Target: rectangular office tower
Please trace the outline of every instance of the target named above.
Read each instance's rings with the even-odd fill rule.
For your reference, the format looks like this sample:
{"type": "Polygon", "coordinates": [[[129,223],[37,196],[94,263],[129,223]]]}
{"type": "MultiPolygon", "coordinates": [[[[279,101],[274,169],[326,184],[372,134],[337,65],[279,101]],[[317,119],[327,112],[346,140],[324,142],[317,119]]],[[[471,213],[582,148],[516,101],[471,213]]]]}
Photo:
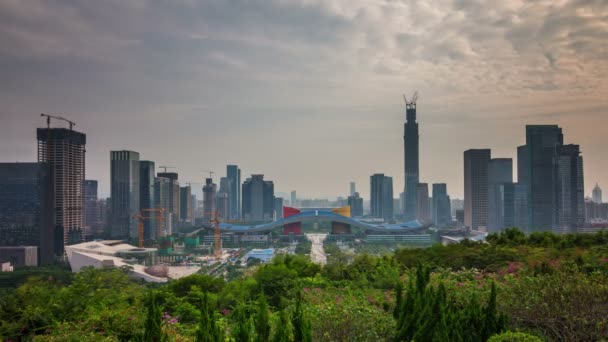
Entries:
{"type": "Polygon", "coordinates": [[[217,190],[217,184],[213,183],[212,178],[206,178],[205,183],[202,190],[203,192],[203,203],[204,215],[203,215],[205,223],[210,224],[215,216],[217,207],[216,208],[217,202],[216,196],[217,190]]]}
{"type": "Polygon", "coordinates": [[[139,205],[141,212],[142,216],[149,217],[143,221],[144,229],[144,240],[151,240],[156,239],[157,231],[157,224],[156,219],[157,213],[148,211],[146,213],[145,209],[156,209],[155,194],[155,163],[152,161],[139,161],[140,175],[140,180],[139,195],[140,201],[139,205]]]}
{"type": "Polygon", "coordinates": [[[36,163],[0,163],[0,246],[40,246],[41,263],[45,264],[53,261],[53,251],[52,236],[54,232],[54,223],[52,215],[52,195],[50,186],[49,170],[46,164],[36,163]],[[42,253],[46,254],[46,258],[42,260],[42,253]]]}
{"type": "Polygon", "coordinates": [[[426,183],[418,183],[417,190],[417,206],[416,204],[417,212],[416,218],[419,222],[424,223],[429,222],[431,219],[430,204],[428,184],[426,183]]]}
{"type": "Polygon", "coordinates": [[[556,153],[557,199],[557,219],[556,232],[563,233],[573,233],[577,231],[577,228],[582,226],[585,222],[584,187],[583,164],[583,159],[580,153],[579,145],[563,145],[557,147],[556,153]]]}
{"type": "Polygon", "coordinates": [[[138,238],[138,221],[134,216],[139,214],[140,206],[140,172],[139,153],[132,151],[123,150],[119,151],[111,151],[111,210],[112,216],[111,220],[110,235],[112,239],[134,239],[138,238]]]}
{"type": "Polygon", "coordinates": [[[167,230],[167,234],[170,235],[177,228],[180,218],[180,186],[178,180],[178,174],[174,172],[161,172],[156,175],[159,177],[169,179],[168,205],[165,209],[165,216],[169,217],[170,223],[170,229],[167,230]]]}
{"type": "MultiPolygon", "coordinates": [[[[38,162],[47,164],[49,169],[49,184],[53,198],[52,202],[54,221],[54,231],[52,236],[46,237],[43,243],[52,243],[54,256],[63,256],[65,251],[65,245],[73,244],[84,241],[84,197],[83,182],[85,178],[85,155],[86,135],[71,129],[59,128],[37,128],[38,150],[38,162]]],[[[46,258],[45,251],[41,251],[42,258],[46,258]]]]}
{"type": "Polygon", "coordinates": [[[228,194],[229,205],[230,219],[234,220],[238,220],[242,217],[241,210],[241,172],[240,168],[236,165],[227,165],[227,178],[230,179],[231,184],[230,191],[228,194]]]}
{"type": "Polygon", "coordinates": [[[488,165],[491,158],[491,149],[472,149],[464,152],[464,209],[465,215],[464,222],[465,226],[473,230],[487,231],[488,221],[488,165]]]}
{"type": "Polygon", "coordinates": [[[180,187],[180,222],[183,224],[190,224],[194,223],[192,215],[193,210],[192,207],[193,205],[192,200],[191,187],[189,184],[188,186],[180,187]]]}
{"type": "Polygon", "coordinates": [[[349,196],[347,200],[348,204],[351,208],[351,216],[354,217],[362,217],[363,215],[363,198],[361,198],[358,192],[356,192],[351,196],[349,196]]]}
{"type": "Polygon", "coordinates": [[[528,191],[528,207],[529,205],[528,223],[531,230],[538,231],[550,231],[556,226],[557,216],[557,184],[556,177],[555,158],[557,147],[563,145],[563,138],[562,129],[556,125],[528,125],[526,128],[526,151],[528,164],[526,175],[528,191]]]}
{"type": "MultiPolygon", "coordinates": [[[[506,227],[505,216],[504,185],[513,183],[513,162],[511,158],[494,158],[489,161],[488,168],[488,232],[498,232],[506,227]]],[[[508,211],[506,214],[510,214],[508,211]]]]}
{"type": "Polygon", "coordinates": [[[153,237],[154,235],[156,239],[164,236],[171,235],[173,227],[172,224],[172,214],[167,210],[170,206],[170,193],[172,190],[172,180],[168,178],[162,177],[155,177],[154,194],[154,200],[156,207],[163,209],[163,219],[160,223],[160,232],[158,226],[158,222],[155,222],[157,225],[156,231],[153,232],[153,237]]]}
{"type": "Polygon", "coordinates": [[[447,189],[447,185],[444,183],[437,183],[432,185],[432,220],[435,224],[436,227],[443,228],[448,227],[452,224],[451,207],[450,197],[448,196],[447,189]]]}
{"type": "Polygon", "coordinates": [[[268,221],[273,219],[274,209],[274,185],[272,181],[266,181],[262,178],[265,176],[261,175],[253,175],[244,182],[242,186],[242,211],[244,220],[249,221],[268,221]]]}
{"type": "Polygon", "coordinates": [[[386,222],[392,221],[394,217],[393,206],[393,190],[392,177],[385,176],[384,174],[375,174],[370,176],[371,190],[370,205],[372,217],[381,218],[386,222]]]}

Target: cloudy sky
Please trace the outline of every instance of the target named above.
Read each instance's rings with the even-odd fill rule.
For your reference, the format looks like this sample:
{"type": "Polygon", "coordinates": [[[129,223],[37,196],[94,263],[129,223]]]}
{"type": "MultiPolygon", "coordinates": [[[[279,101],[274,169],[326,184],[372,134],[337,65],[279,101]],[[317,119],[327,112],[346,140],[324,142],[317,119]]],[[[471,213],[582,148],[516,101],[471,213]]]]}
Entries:
{"type": "Polygon", "coordinates": [[[381,172],[394,177],[395,194],[403,187],[403,122],[405,117],[402,95],[419,91],[418,111],[421,139],[421,182],[446,182],[453,197],[463,196],[463,151],[470,148],[491,148],[494,157],[515,157],[516,146],[525,143],[525,124],[561,124],[567,142],[580,144],[584,156],[587,193],[597,181],[608,190],[608,0],[442,0],[382,1],[360,0],[233,0],[111,0],[79,1],[57,0],[0,0],[0,161],[30,161],[36,159],[35,128],[45,125],[39,113],[58,113],[75,121],[77,129],[87,134],[87,178],[100,180],[100,194],[109,195],[109,150],[128,149],[140,152],[142,158],[175,167],[182,181],[201,182],[206,169],[224,175],[226,163],[239,163],[245,175],[264,173],[281,193],[294,189],[308,197],[333,197],[346,194],[352,179],[367,198],[369,190],[369,174],[381,172]]]}

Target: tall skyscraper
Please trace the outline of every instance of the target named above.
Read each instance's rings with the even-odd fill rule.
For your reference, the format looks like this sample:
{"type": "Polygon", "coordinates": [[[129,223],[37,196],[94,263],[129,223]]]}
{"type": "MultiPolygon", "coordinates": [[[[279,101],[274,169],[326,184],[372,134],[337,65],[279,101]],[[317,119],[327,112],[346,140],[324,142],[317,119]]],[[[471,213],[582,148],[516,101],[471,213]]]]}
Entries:
{"type": "Polygon", "coordinates": [[[517,183],[527,186],[528,182],[529,157],[526,144],[521,146],[518,146],[517,151],[517,183]]]}
{"type": "Polygon", "coordinates": [[[51,193],[49,167],[44,163],[0,163],[0,246],[40,246],[40,263],[45,264],[52,262],[54,253],[52,241],[54,226],[52,202],[53,197],[51,193]]]}
{"type": "Polygon", "coordinates": [[[123,150],[121,151],[111,151],[111,209],[112,215],[110,235],[114,239],[136,239],[138,236],[138,220],[133,217],[139,214],[140,208],[140,175],[139,152],[123,150]]]}
{"type": "Polygon", "coordinates": [[[350,192],[349,196],[353,196],[355,194],[356,190],[356,186],[355,182],[352,182],[351,180],[350,185],[350,192]]]}
{"type": "Polygon", "coordinates": [[[293,190],[290,195],[290,206],[292,207],[296,207],[297,205],[297,199],[296,192],[297,191],[293,190]]]}
{"type": "Polygon", "coordinates": [[[499,186],[498,196],[500,196],[501,214],[500,229],[514,227],[524,230],[528,229],[527,218],[528,207],[527,202],[527,186],[517,183],[504,183],[499,186]]]}
{"type": "MultiPolygon", "coordinates": [[[[488,161],[488,232],[498,232],[505,228],[505,217],[504,184],[511,184],[513,181],[513,162],[511,158],[495,158],[488,161]]],[[[507,204],[512,204],[512,198],[507,198],[507,200],[511,200],[511,202],[507,202],[507,204]]],[[[512,214],[512,212],[507,214],[512,214]]]]}
{"type": "Polygon", "coordinates": [[[392,221],[394,217],[393,206],[393,190],[392,177],[385,176],[384,174],[375,174],[370,176],[371,190],[370,205],[372,217],[382,218],[387,222],[392,221]]]}
{"type": "Polygon", "coordinates": [[[415,220],[417,211],[416,205],[418,204],[417,198],[417,187],[419,180],[419,137],[418,124],[416,121],[416,96],[415,94],[411,102],[406,102],[406,122],[404,125],[404,157],[405,179],[405,202],[404,215],[405,221],[415,220]]]}
{"type": "Polygon", "coordinates": [[[243,218],[247,221],[268,221],[273,219],[274,215],[274,185],[272,181],[266,181],[263,179],[264,175],[258,174],[246,179],[242,186],[242,208],[243,218]]]}
{"type": "Polygon", "coordinates": [[[432,185],[432,219],[436,227],[444,228],[450,226],[452,222],[450,197],[448,196],[447,189],[447,185],[444,183],[437,183],[432,185]]]}
{"type": "Polygon", "coordinates": [[[151,235],[156,239],[171,234],[173,229],[172,215],[169,211],[170,205],[170,194],[172,190],[172,180],[168,178],[162,177],[155,177],[154,194],[154,201],[157,208],[163,209],[163,219],[160,225],[160,237],[157,230],[151,230],[151,235]]]}
{"type": "Polygon", "coordinates": [[[275,197],[274,203],[275,219],[276,220],[282,219],[283,218],[283,214],[284,200],[282,197],[275,197]]]}
{"type": "Polygon", "coordinates": [[[193,207],[192,198],[191,187],[192,186],[188,185],[180,188],[180,221],[182,224],[191,225],[194,221],[192,214],[192,205],[193,207]]]}
{"type": "Polygon", "coordinates": [[[473,230],[477,230],[486,231],[488,223],[488,166],[491,157],[491,153],[490,149],[472,149],[464,152],[464,205],[465,215],[464,222],[465,226],[473,230]]]}
{"type": "Polygon", "coordinates": [[[215,214],[216,210],[217,198],[216,200],[217,185],[213,182],[212,178],[206,178],[205,183],[203,187],[203,192],[204,222],[206,223],[210,223],[215,214]]]}
{"type": "Polygon", "coordinates": [[[98,223],[100,219],[99,206],[97,195],[98,189],[98,184],[97,180],[85,180],[83,186],[84,191],[85,225],[85,235],[90,235],[95,233],[94,228],[94,224],[98,223]]]}
{"type": "Polygon", "coordinates": [[[598,184],[596,183],[595,187],[593,188],[592,195],[592,199],[594,203],[602,203],[602,191],[598,184]]]}
{"type": "Polygon", "coordinates": [[[429,222],[431,219],[430,204],[428,184],[426,183],[418,183],[417,190],[417,206],[416,204],[417,212],[416,218],[419,222],[424,223],[429,222]]]}
{"type": "MultiPolygon", "coordinates": [[[[155,163],[152,161],[139,161],[140,171],[140,186],[139,190],[140,200],[140,209],[153,209],[157,208],[155,200],[155,163]]],[[[144,239],[147,240],[156,239],[157,231],[156,213],[152,212],[142,212],[142,215],[150,218],[143,221],[144,227],[144,239]]]]}
{"type": "Polygon", "coordinates": [[[529,208],[528,221],[530,229],[541,231],[550,231],[556,226],[557,200],[555,157],[557,147],[563,145],[563,138],[562,129],[556,125],[526,125],[526,150],[529,163],[527,169],[528,204],[529,208]]]}
{"type": "Polygon", "coordinates": [[[557,227],[556,231],[562,233],[573,233],[584,224],[585,220],[584,188],[583,159],[580,153],[579,145],[562,145],[557,147],[556,153],[557,181],[557,202],[557,227]]]}
{"type": "Polygon", "coordinates": [[[231,205],[234,201],[233,202],[230,195],[235,193],[233,179],[228,177],[221,177],[220,180],[218,194],[218,209],[220,209],[219,206],[220,200],[223,201],[224,196],[227,201],[225,207],[220,210],[224,216],[221,217],[224,219],[235,219],[235,215],[237,215],[238,211],[233,209],[231,205]],[[226,194],[222,195],[219,194],[226,194]]]}
{"type": "Polygon", "coordinates": [[[356,192],[351,196],[349,196],[347,200],[348,204],[351,208],[351,216],[354,217],[362,217],[363,215],[363,198],[361,198],[358,192],[356,192]]]}
{"type": "Polygon", "coordinates": [[[84,227],[84,199],[83,182],[85,178],[85,155],[86,135],[71,129],[59,128],[38,128],[37,132],[38,146],[38,162],[48,164],[50,174],[50,184],[53,196],[55,235],[44,240],[54,243],[54,255],[61,256],[65,253],[64,246],[84,241],[83,233],[84,227]]]}
{"type": "Polygon", "coordinates": [[[242,217],[241,208],[242,195],[241,192],[241,172],[240,168],[236,165],[227,165],[227,178],[231,180],[231,186],[230,191],[228,194],[229,202],[230,218],[234,220],[238,220],[242,217]]]}
{"type": "Polygon", "coordinates": [[[225,220],[229,218],[230,207],[229,200],[229,196],[227,192],[223,192],[220,190],[216,195],[216,206],[219,217],[221,220],[225,220]]]}
{"type": "Polygon", "coordinates": [[[178,173],[172,172],[161,172],[156,175],[159,177],[166,178],[170,180],[169,185],[169,191],[168,195],[169,200],[168,207],[165,211],[165,216],[169,217],[171,224],[170,229],[167,229],[167,234],[170,235],[177,227],[180,220],[180,187],[178,179],[178,173]]]}

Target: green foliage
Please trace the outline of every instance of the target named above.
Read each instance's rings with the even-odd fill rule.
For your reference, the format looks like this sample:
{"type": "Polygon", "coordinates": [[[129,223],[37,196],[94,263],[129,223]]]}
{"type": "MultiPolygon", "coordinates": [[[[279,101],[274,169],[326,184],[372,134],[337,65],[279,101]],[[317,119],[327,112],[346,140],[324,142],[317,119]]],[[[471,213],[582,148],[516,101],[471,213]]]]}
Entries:
{"type": "Polygon", "coordinates": [[[288,342],[291,340],[290,337],[291,336],[289,318],[287,310],[282,310],[279,314],[279,319],[275,326],[275,331],[272,340],[274,342],[288,342]]]}
{"type": "Polygon", "coordinates": [[[486,306],[482,307],[474,296],[464,305],[457,305],[448,295],[442,282],[437,288],[429,284],[430,272],[428,268],[419,265],[416,270],[415,285],[411,278],[398,316],[396,341],[486,341],[491,335],[504,331],[507,324],[507,317],[496,312],[496,288],[492,283],[490,297],[486,306]]]}
{"type": "MultiPolygon", "coordinates": [[[[549,340],[591,341],[605,339],[608,333],[608,234],[582,235],[557,235],[549,233],[536,233],[526,236],[514,228],[488,237],[489,243],[466,242],[448,246],[437,245],[429,248],[397,250],[393,256],[356,255],[341,252],[335,244],[328,244],[329,262],[324,267],[314,264],[305,255],[279,256],[270,263],[246,270],[234,269],[236,279],[228,281],[207,275],[196,275],[172,281],[165,285],[144,283],[128,277],[126,269],[85,269],[73,275],[62,269],[29,270],[12,279],[22,284],[0,288],[0,340],[71,341],[195,341],[388,341],[396,339],[402,341],[484,341],[506,328],[505,313],[511,318],[509,325],[514,330],[530,332],[549,340]]],[[[514,338],[520,333],[505,333],[501,338],[514,338]]]]}
{"type": "Polygon", "coordinates": [[[262,294],[258,299],[257,304],[255,320],[254,321],[255,323],[256,341],[265,342],[269,340],[270,334],[270,322],[268,308],[268,304],[264,295],[262,294]]]}
{"type": "Polygon", "coordinates": [[[292,316],[292,323],[294,334],[294,342],[312,342],[312,333],[311,328],[310,321],[306,314],[304,310],[302,298],[302,294],[299,290],[296,295],[296,301],[295,308],[294,312],[292,316]]]}
{"type": "Polygon", "coordinates": [[[198,327],[196,331],[195,338],[196,342],[209,342],[220,341],[223,334],[221,330],[216,321],[215,313],[209,302],[209,298],[207,293],[205,292],[201,303],[200,314],[200,319],[198,327]]]}
{"type": "Polygon", "coordinates": [[[551,273],[506,278],[504,288],[499,301],[501,309],[510,316],[515,326],[527,330],[538,331],[551,340],[586,341],[597,341],[605,339],[608,334],[608,277],[606,273],[594,273],[590,275],[580,272],[575,264],[565,264],[551,273]]]}
{"type": "Polygon", "coordinates": [[[159,342],[164,340],[162,331],[161,327],[162,323],[162,314],[157,298],[157,294],[154,290],[150,295],[150,297],[147,302],[147,314],[145,324],[144,336],[143,341],[148,342],[159,342]]]}
{"type": "Polygon", "coordinates": [[[297,271],[289,268],[283,263],[277,264],[273,263],[273,264],[262,265],[255,274],[254,278],[259,285],[262,292],[267,297],[270,304],[275,307],[282,307],[283,298],[289,297],[296,284],[296,282],[298,275],[297,271]]]}
{"type": "Polygon", "coordinates": [[[542,339],[536,336],[520,332],[513,332],[509,331],[496,335],[492,336],[487,342],[542,342],[542,339]]]}
{"type": "Polygon", "coordinates": [[[234,331],[232,335],[236,342],[250,342],[253,336],[251,326],[251,321],[248,316],[245,305],[244,306],[241,302],[236,308],[233,314],[235,318],[235,322],[234,331]]]}

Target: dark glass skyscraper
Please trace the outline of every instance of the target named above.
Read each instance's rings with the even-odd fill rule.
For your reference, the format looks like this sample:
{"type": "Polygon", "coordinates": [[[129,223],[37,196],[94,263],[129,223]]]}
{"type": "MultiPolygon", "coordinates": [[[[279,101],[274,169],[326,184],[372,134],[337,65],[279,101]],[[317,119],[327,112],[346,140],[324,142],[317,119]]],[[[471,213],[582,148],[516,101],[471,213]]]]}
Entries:
{"type": "Polygon", "coordinates": [[[274,196],[274,183],[271,181],[265,181],[262,174],[258,175],[253,175],[242,184],[242,192],[243,196],[242,207],[243,218],[248,221],[267,221],[273,219],[275,207],[274,196]]]}
{"type": "MultiPolygon", "coordinates": [[[[513,180],[513,162],[511,158],[494,158],[489,161],[488,166],[488,232],[498,232],[504,228],[512,226],[512,224],[505,220],[505,216],[512,215],[513,192],[507,192],[505,195],[503,184],[512,184],[513,180]]],[[[512,188],[507,189],[512,191],[512,188]]]]}
{"type": "MultiPolygon", "coordinates": [[[[140,202],[140,209],[156,209],[155,194],[155,163],[152,161],[139,161],[140,169],[140,186],[139,190],[140,202]]],[[[150,218],[143,221],[144,227],[144,240],[155,239],[157,234],[157,227],[156,218],[157,214],[153,212],[143,212],[142,215],[150,218]]]]}
{"type": "Polygon", "coordinates": [[[528,222],[530,229],[537,231],[551,231],[556,224],[557,200],[555,157],[557,147],[563,145],[563,138],[562,129],[556,125],[528,125],[526,128],[526,150],[528,163],[527,168],[528,205],[529,207],[528,222]]]}
{"type": "Polygon", "coordinates": [[[54,230],[54,222],[52,218],[51,196],[49,184],[49,170],[45,163],[0,163],[0,246],[40,246],[40,263],[50,263],[53,258],[52,242],[51,238],[54,230]]]}
{"type": "Polygon", "coordinates": [[[227,178],[230,179],[231,185],[230,191],[228,194],[230,217],[231,219],[236,220],[240,219],[242,217],[241,208],[241,172],[240,168],[236,165],[227,165],[227,178]]]}
{"type": "Polygon", "coordinates": [[[371,216],[378,218],[382,218],[387,222],[392,221],[394,217],[393,206],[393,189],[392,178],[384,175],[385,174],[375,174],[370,177],[370,183],[371,193],[370,202],[371,216]]]}
{"type": "Polygon", "coordinates": [[[488,166],[491,156],[491,149],[472,149],[464,152],[464,209],[465,213],[464,222],[465,226],[471,229],[476,230],[486,231],[488,223],[488,166]]]}
{"type": "Polygon", "coordinates": [[[436,226],[441,228],[447,227],[452,224],[451,207],[450,198],[447,192],[447,185],[444,183],[437,183],[432,185],[432,219],[436,226]]]}
{"type": "Polygon", "coordinates": [[[556,231],[562,233],[573,233],[577,232],[577,228],[582,226],[585,221],[584,192],[583,159],[580,153],[579,145],[563,145],[557,147],[556,155],[557,197],[557,220],[556,231]]]}
{"type": "Polygon", "coordinates": [[[416,220],[417,208],[417,188],[419,181],[419,137],[418,124],[416,121],[416,104],[415,99],[411,102],[406,102],[406,122],[404,125],[404,158],[405,180],[405,200],[404,215],[405,221],[416,220]]]}
{"type": "Polygon", "coordinates": [[[140,174],[139,153],[132,151],[122,150],[120,151],[111,151],[111,208],[112,216],[110,234],[113,239],[136,239],[138,236],[138,221],[133,217],[139,213],[140,207],[140,174]]]}

